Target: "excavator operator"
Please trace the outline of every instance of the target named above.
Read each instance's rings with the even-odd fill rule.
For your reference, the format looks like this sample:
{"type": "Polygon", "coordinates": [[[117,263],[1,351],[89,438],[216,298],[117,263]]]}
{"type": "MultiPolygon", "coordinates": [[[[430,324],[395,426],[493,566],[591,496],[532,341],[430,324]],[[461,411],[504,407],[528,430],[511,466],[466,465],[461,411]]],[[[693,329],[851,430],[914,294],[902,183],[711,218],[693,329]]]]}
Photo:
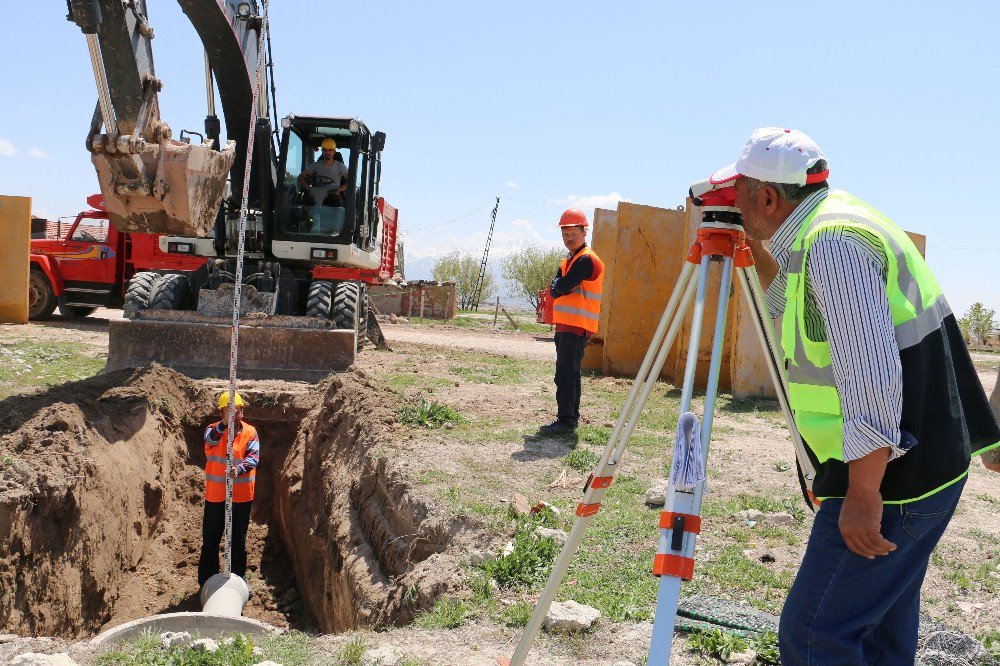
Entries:
{"type": "Polygon", "coordinates": [[[341,155],[337,151],[337,145],[335,139],[327,137],[321,142],[321,155],[320,159],[306,167],[300,174],[297,180],[299,187],[304,191],[304,204],[309,205],[321,205],[335,207],[343,207],[343,193],[346,189],[348,170],[341,155]]]}

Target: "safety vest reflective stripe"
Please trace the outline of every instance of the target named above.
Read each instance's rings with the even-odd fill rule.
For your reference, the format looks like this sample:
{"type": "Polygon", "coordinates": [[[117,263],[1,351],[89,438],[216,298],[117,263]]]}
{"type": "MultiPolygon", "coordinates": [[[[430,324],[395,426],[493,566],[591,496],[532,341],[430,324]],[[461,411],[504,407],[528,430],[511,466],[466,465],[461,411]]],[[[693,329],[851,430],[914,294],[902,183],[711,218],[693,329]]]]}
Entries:
{"type": "MultiPolygon", "coordinates": [[[[247,475],[239,476],[233,479],[233,484],[245,484],[254,483],[254,478],[247,475]]],[[[226,484],[226,476],[206,475],[207,480],[219,483],[226,484]]]]}
{"type": "MultiPolygon", "coordinates": [[[[224,464],[226,463],[226,457],[221,456],[207,455],[207,460],[211,462],[216,462],[224,464]]],[[[242,464],[245,460],[245,458],[238,458],[234,456],[233,461],[233,465],[242,464]]]]}
{"type": "Polygon", "coordinates": [[[553,308],[554,312],[558,311],[583,317],[597,321],[599,321],[599,313],[594,313],[587,310],[561,305],[554,305],[553,308]]]}
{"type": "Polygon", "coordinates": [[[904,231],[859,200],[844,192],[835,191],[830,194],[805,221],[793,245],[787,268],[786,308],[782,325],[781,341],[786,362],[790,403],[800,432],[821,463],[831,459],[843,460],[843,421],[840,398],[833,372],[829,342],[809,340],[805,327],[805,266],[810,247],[821,231],[834,228],[861,228],[881,244],[887,262],[886,291],[894,326],[894,336],[900,350],[919,344],[926,336],[938,330],[951,311],[927,265],[904,231]]]}
{"type": "Polygon", "coordinates": [[[597,333],[600,317],[601,299],[604,275],[604,264],[590,247],[585,247],[569,260],[564,258],[560,266],[561,275],[565,276],[576,261],[583,256],[589,256],[598,272],[597,278],[593,280],[584,280],[570,292],[556,298],[553,304],[553,323],[579,327],[591,333],[597,333]]]}

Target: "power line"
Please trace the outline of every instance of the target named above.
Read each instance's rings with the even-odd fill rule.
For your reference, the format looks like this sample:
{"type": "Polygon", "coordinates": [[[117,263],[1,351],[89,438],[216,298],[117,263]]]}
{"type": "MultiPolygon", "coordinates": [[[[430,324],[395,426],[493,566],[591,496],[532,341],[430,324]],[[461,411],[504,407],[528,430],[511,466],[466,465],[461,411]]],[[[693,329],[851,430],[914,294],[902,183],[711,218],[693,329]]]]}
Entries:
{"type": "Polygon", "coordinates": [[[412,232],[421,231],[438,228],[450,225],[472,216],[486,209],[489,204],[485,204],[467,213],[448,221],[439,224],[413,229],[407,229],[406,232],[412,232]]]}

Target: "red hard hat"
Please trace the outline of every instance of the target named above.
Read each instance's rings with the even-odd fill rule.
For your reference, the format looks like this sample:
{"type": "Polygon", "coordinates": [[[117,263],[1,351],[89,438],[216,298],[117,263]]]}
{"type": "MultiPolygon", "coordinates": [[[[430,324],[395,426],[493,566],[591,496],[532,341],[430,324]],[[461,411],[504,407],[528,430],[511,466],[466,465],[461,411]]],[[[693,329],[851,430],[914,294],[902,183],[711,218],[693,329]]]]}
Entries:
{"type": "Polygon", "coordinates": [[[559,227],[568,227],[577,226],[588,227],[588,221],[584,212],[577,208],[568,208],[562,215],[559,222],[559,227]]]}

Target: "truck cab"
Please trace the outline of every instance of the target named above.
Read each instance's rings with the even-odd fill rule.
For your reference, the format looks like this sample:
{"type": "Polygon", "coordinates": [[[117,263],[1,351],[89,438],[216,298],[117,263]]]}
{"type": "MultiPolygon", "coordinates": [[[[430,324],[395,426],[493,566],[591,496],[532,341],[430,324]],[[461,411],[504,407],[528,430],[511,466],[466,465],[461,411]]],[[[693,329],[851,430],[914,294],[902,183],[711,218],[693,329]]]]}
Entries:
{"type": "Polygon", "coordinates": [[[62,314],[69,316],[86,316],[97,308],[116,304],[116,298],[120,303],[121,291],[114,288],[121,285],[120,277],[124,266],[124,235],[111,224],[98,194],[86,199],[93,209],[79,213],[63,235],[57,238],[31,239],[30,247],[29,320],[47,319],[58,305],[62,314]]]}

